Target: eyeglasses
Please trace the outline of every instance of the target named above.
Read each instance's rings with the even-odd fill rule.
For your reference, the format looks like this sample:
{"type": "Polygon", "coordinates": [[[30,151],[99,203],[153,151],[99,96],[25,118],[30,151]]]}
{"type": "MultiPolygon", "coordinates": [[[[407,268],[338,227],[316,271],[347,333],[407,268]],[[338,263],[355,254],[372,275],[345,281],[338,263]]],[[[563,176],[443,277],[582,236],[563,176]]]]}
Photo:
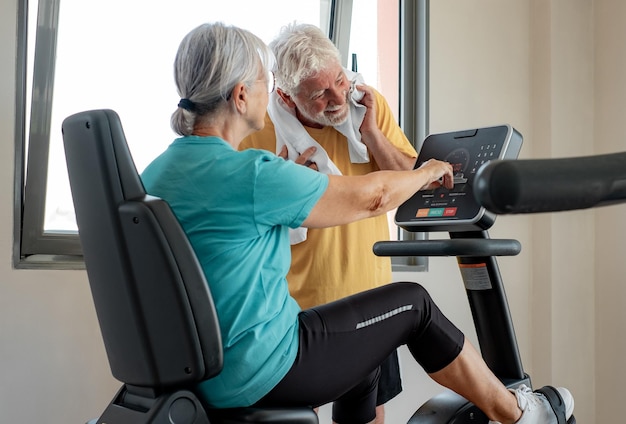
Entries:
{"type": "Polygon", "coordinates": [[[268,93],[272,93],[274,91],[275,87],[275,76],[273,72],[268,70],[267,73],[266,78],[257,80],[258,82],[262,81],[266,82],[267,86],[267,89],[268,93]]]}

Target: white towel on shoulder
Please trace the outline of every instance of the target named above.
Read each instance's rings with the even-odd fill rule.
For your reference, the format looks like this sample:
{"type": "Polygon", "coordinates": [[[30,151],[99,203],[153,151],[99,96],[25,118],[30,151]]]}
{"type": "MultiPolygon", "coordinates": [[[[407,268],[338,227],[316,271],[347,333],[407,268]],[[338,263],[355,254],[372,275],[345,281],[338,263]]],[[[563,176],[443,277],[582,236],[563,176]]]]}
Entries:
{"type": "MultiPolygon", "coordinates": [[[[311,137],[295,115],[295,110],[288,107],[275,91],[270,96],[268,107],[268,113],[274,125],[276,134],[276,154],[280,152],[283,146],[287,146],[289,160],[295,160],[308,148],[312,146],[318,147],[316,151],[309,160],[316,163],[319,171],[326,174],[341,175],[341,171],[337,168],[321,145],[311,137]]],[[[334,128],[347,138],[350,159],[352,163],[369,163],[369,156],[367,147],[361,140],[360,127],[363,121],[367,108],[359,102],[364,94],[356,89],[357,84],[361,85],[365,82],[360,74],[344,69],[347,78],[351,81],[350,98],[350,112],[346,120],[334,128]]],[[[307,228],[301,227],[296,229],[290,229],[290,244],[296,244],[306,240],[307,228]]]]}

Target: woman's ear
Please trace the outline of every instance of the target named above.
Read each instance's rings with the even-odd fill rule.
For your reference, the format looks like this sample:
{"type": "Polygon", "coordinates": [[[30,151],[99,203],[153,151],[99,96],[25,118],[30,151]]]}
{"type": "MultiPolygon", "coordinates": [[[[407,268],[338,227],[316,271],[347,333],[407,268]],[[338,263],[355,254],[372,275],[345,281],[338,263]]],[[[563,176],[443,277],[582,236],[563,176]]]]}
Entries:
{"type": "Polygon", "coordinates": [[[235,108],[238,112],[242,114],[246,113],[247,109],[248,93],[247,87],[242,83],[237,83],[233,89],[231,94],[233,103],[235,108]]]}
{"type": "Polygon", "coordinates": [[[276,92],[289,108],[295,108],[295,104],[290,96],[283,91],[279,88],[276,88],[276,92]]]}

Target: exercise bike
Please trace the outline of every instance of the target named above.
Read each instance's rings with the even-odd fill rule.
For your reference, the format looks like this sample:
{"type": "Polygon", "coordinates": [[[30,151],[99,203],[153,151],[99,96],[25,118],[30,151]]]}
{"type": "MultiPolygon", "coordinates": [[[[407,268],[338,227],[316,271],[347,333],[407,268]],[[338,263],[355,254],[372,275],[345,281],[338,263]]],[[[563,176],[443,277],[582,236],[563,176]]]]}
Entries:
{"type": "MultiPolygon", "coordinates": [[[[69,174],[90,285],[112,374],[123,385],[95,423],[192,424],[229,423],[317,424],[317,414],[309,407],[249,408],[210,411],[195,393],[197,383],[220,372],[222,367],[222,345],[215,312],[205,277],[178,222],[165,202],[145,193],[128,148],[119,117],[111,110],[95,110],[77,113],[63,121],[63,134],[69,174]]],[[[509,126],[428,137],[417,161],[426,160],[435,140],[442,140],[433,153],[455,164],[457,190],[447,198],[455,206],[443,207],[444,192],[430,193],[428,198],[414,197],[398,210],[402,226],[418,231],[450,231],[451,240],[381,244],[374,247],[380,254],[457,256],[467,290],[483,356],[494,371],[510,388],[523,383],[530,386],[530,379],[523,370],[495,256],[517,254],[521,248],[516,240],[490,240],[486,231],[493,223],[496,215],[472,200],[471,190],[474,177],[475,161],[482,142],[490,142],[495,155],[480,156],[481,160],[515,159],[521,146],[521,136],[509,126]],[[417,216],[417,201],[429,203],[427,217],[417,216]]],[[[444,393],[425,403],[411,419],[410,423],[485,423],[485,414],[454,393],[444,393]]]]}
{"type": "MultiPolygon", "coordinates": [[[[440,188],[429,191],[420,191],[399,207],[394,219],[398,226],[410,232],[449,232],[449,239],[435,240],[378,241],[373,248],[375,255],[383,256],[456,256],[468,299],[482,356],[491,370],[509,388],[515,388],[523,384],[532,388],[530,376],[524,371],[502,279],[495,257],[517,255],[521,250],[520,242],[512,239],[491,239],[487,230],[495,223],[496,212],[489,210],[477,201],[474,194],[475,177],[481,168],[491,162],[504,160],[515,162],[523,142],[522,135],[509,125],[430,135],[424,142],[415,164],[416,168],[431,158],[447,161],[453,166],[455,185],[451,190],[440,188]]],[[[408,424],[466,424],[487,423],[488,419],[482,411],[462,397],[451,391],[445,391],[424,403],[409,420],[408,424]]],[[[577,420],[572,416],[567,424],[575,424],[577,420]]]]}

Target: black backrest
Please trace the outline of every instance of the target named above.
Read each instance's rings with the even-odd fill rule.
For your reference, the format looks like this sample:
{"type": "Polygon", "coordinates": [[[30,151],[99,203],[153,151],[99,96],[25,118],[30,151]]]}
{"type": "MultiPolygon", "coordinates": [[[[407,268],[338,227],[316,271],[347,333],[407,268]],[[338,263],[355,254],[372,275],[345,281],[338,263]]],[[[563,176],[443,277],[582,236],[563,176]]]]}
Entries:
{"type": "Polygon", "coordinates": [[[129,151],[118,115],[112,110],[95,110],[78,113],[65,119],[62,126],[68,171],[81,243],[91,290],[112,373],[115,378],[127,384],[151,387],[166,387],[191,383],[216,375],[222,368],[222,348],[217,317],[204,275],[193,250],[179,223],[166,202],[146,194],[129,151]]]}

